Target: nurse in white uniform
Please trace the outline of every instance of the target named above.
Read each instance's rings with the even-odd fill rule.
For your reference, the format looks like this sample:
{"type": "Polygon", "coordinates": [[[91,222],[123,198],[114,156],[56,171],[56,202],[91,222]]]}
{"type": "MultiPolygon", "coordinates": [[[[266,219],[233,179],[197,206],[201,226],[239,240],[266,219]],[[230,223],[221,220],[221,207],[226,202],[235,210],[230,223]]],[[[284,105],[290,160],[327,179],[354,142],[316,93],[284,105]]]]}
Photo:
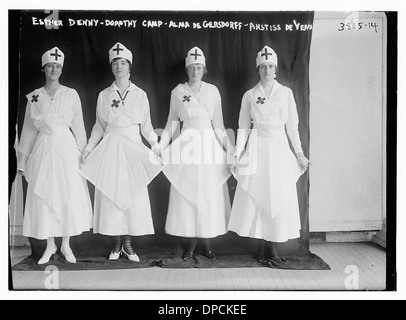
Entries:
{"type": "Polygon", "coordinates": [[[168,211],[165,229],[167,234],[184,238],[186,247],[182,259],[187,260],[192,258],[197,244],[197,239],[201,240],[205,256],[210,259],[215,259],[215,255],[210,246],[210,239],[226,233],[231,207],[227,185],[227,181],[230,175],[227,171],[227,151],[233,155],[234,149],[229,140],[224,128],[220,93],[214,85],[201,81],[206,71],[206,62],[204,54],[200,48],[194,47],[187,54],[185,66],[188,77],[188,82],[180,84],[172,91],[168,119],[160,144],[164,161],[167,166],[162,170],[171,183],[168,211]],[[167,147],[174,134],[179,127],[181,121],[183,126],[180,135],[167,147]]]}
{"type": "Polygon", "coordinates": [[[62,237],[61,251],[68,263],[75,263],[76,259],[70,247],[70,237],[92,229],[92,208],[86,180],[79,174],[79,163],[80,153],[86,145],[87,139],[84,125],[80,98],[75,90],[60,84],[59,79],[62,73],[64,62],[64,54],[59,48],[55,47],[42,55],[42,70],[45,74],[46,82],[44,87],[35,90],[26,96],[28,100],[21,137],[18,148],[18,172],[24,176],[28,183],[23,229],[23,235],[32,238],[47,240],[46,250],[37,264],[46,264],[57,250],[54,237],[62,237]]]}
{"type": "Polygon", "coordinates": [[[275,244],[283,242],[300,237],[300,230],[301,226],[296,186],[297,179],[307,170],[309,162],[302,150],[298,127],[298,117],[295,100],[291,89],[282,85],[275,80],[278,63],[277,53],[271,48],[266,46],[257,54],[256,65],[261,81],[243,95],[239,119],[239,127],[235,154],[237,166],[232,165],[230,169],[235,172],[238,183],[233,205],[228,229],[235,232],[241,236],[264,240],[259,251],[258,260],[263,261],[270,260],[280,263],[285,259],[278,255],[275,244]],[[294,153],[289,149],[288,136],[294,149],[294,153]],[[265,244],[269,245],[268,251],[270,255],[266,255],[265,244]]]}
{"type": "Polygon", "coordinates": [[[145,137],[156,153],[158,148],[157,137],[151,123],[149,102],[146,93],[129,80],[133,56],[130,50],[120,43],[116,43],[109,51],[109,58],[111,70],[115,77],[115,81],[107,88],[100,92],[97,102],[96,121],[87,145],[82,155],[82,164],[81,173],[95,186],[94,215],[94,232],[115,237],[115,245],[109,256],[109,260],[117,260],[122,254],[131,261],[139,262],[139,258],[131,245],[131,236],[138,236],[154,234],[150,202],[147,186],[161,170],[162,165],[158,157],[148,148],[144,144],[141,138],[141,134],[145,137]]]}

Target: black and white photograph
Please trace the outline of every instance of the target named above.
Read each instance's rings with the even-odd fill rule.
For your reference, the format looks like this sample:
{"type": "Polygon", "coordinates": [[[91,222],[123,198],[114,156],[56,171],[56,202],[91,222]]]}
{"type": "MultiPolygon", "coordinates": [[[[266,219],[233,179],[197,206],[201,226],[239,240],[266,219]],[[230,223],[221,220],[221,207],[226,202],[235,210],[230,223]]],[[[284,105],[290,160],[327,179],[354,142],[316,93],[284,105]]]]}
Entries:
{"type": "MultiPolygon", "coordinates": [[[[8,9],[8,175],[7,227],[8,291],[14,293],[124,292],[134,294],[175,292],[187,300],[195,294],[211,293],[208,299],[225,298],[224,293],[256,293],[263,300],[279,293],[356,293],[397,292],[397,192],[398,14],[397,10],[273,10],[221,10],[213,4],[211,9],[140,9],[135,5],[126,9],[46,9],[33,7],[8,9]]],[[[247,315],[246,306],[203,305],[194,310],[163,303],[150,312],[156,315],[247,315]]]]}

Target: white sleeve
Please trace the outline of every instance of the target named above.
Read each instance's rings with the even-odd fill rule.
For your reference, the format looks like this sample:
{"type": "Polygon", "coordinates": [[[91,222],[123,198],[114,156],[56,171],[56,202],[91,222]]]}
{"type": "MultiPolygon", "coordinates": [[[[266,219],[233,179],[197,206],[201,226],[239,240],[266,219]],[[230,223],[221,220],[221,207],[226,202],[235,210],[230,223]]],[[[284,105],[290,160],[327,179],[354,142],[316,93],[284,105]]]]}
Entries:
{"type": "Polygon", "coordinates": [[[141,125],[141,131],[142,135],[146,138],[152,147],[157,144],[158,140],[158,138],[155,132],[154,131],[151,121],[150,112],[150,107],[148,99],[146,94],[143,94],[141,103],[142,103],[145,114],[145,116],[142,124],[141,125]]]}
{"type": "Polygon", "coordinates": [[[35,141],[39,131],[34,125],[33,121],[31,117],[31,104],[28,100],[26,107],[25,115],[24,119],[22,132],[20,138],[18,146],[17,161],[17,169],[21,170],[25,170],[25,163],[32,150],[35,141]]]}
{"type": "Polygon", "coordinates": [[[178,113],[176,107],[176,98],[174,94],[172,92],[171,96],[169,113],[166,125],[161,137],[160,144],[160,148],[164,149],[168,146],[170,141],[172,137],[179,125],[180,121],[178,113]]]}
{"type": "Polygon", "coordinates": [[[288,117],[286,127],[288,136],[291,142],[296,154],[304,152],[303,151],[301,145],[300,137],[298,127],[299,122],[297,110],[296,105],[292,91],[289,88],[288,96],[289,94],[288,117]]]}
{"type": "Polygon", "coordinates": [[[252,121],[250,109],[250,103],[249,94],[245,93],[242,99],[241,108],[239,116],[239,125],[237,134],[237,138],[235,156],[239,157],[244,149],[251,129],[251,125],[252,121]]]}
{"type": "Polygon", "coordinates": [[[74,90],[73,103],[72,110],[73,108],[72,130],[74,134],[78,148],[82,152],[85,147],[87,142],[87,138],[84,123],[82,110],[80,98],[77,92],[75,91],[74,90]]]}
{"type": "Polygon", "coordinates": [[[230,140],[228,136],[225,128],[224,125],[222,109],[221,97],[219,92],[216,88],[216,99],[213,112],[213,117],[212,124],[216,135],[222,145],[226,148],[227,152],[233,151],[234,147],[230,140]]]}
{"type": "Polygon", "coordinates": [[[98,97],[96,115],[96,121],[94,125],[87,145],[84,150],[91,152],[96,146],[102,138],[106,129],[107,125],[106,121],[103,120],[102,115],[103,102],[102,93],[100,93],[98,97]]]}

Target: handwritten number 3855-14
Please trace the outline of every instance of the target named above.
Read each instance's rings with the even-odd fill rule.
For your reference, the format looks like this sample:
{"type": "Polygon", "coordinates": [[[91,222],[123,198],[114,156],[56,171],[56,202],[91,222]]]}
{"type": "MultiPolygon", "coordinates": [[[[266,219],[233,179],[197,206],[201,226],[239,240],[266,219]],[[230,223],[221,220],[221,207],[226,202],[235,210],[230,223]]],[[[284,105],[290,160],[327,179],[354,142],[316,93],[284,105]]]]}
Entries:
{"type": "Polygon", "coordinates": [[[360,30],[366,28],[370,29],[373,28],[377,33],[378,24],[375,22],[370,22],[366,23],[364,22],[360,22],[356,23],[355,22],[351,23],[340,23],[340,29],[339,27],[338,31],[341,31],[360,30]]]}

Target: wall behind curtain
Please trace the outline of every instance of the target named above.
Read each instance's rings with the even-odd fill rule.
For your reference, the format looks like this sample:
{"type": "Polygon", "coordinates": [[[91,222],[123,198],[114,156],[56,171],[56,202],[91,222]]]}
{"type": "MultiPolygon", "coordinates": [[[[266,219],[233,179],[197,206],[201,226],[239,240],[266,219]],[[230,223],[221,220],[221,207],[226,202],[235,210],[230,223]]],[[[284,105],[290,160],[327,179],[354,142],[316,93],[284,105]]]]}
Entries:
{"type": "MultiPolygon", "coordinates": [[[[297,28],[297,22],[305,26],[313,23],[313,12],[183,12],[97,11],[59,11],[58,15],[63,24],[59,29],[47,29],[42,25],[33,25],[33,17],[45,19],[48,15],[41,11],[23,11],[21,15],[20,42],[20,63],[18,129],[20,134],[26,103],[25,94],[44,85],[44,76],[41,70],[40,57],[46,51],[57,45],[65,54],[65,61],[61,83],[77,90],[81,99],[86,130],[89,138],[95,119],[97,97],[99,92],[115,81],[109,66],[108,51],[116,42],[120,42],[133,52],[133,66],[130,80],[146,91],[150,102],[153,128],[164,128],[169,110],[170,91],[178,84],[187,80],[184,68],[184,60],[187,51],[196,45],[205,52],[208,73],[203,80],[217,86],[222,96],[224,123],[226,128],[237,129],[241,99],[245,91],[254,86],[259,80],[255,65],[256,54],[265,44],[271,47],[278,53],[279,65],[278,81],[292,89],[296,100],[300,123],[299,129],[304,151],[308,155],[309,145],[309,82],[308,78],[310,45],[312,33],[311,28],[301,27],[297,28]],[[69,26],[69,19],[77,21],[81,19],[116,20],[137,20],[137,27],[77,26],[69,26]],[[193,29],[193,23],[199,23],[202,27],[204,21],[242,22],[242,31],[229,28],[209,28],[193,29]],[[275,26],[276,30],[250,30],[249,23],[275,26]],[[170,21],[190,23],[190,28],[169,28],[170,21]],[[145,21],[163,21],[162,27],[144,27],[141,22],[145,21]],[[291,31],[286,30],[287,25],[293,26],[291,31]]],[[[159,245],[170,241],[170,237],[164,234],[164,229],[169,191],[169,184],[162,172],[149,186],[156,236],[150,237],[146,241],[159,245]]],[[[303,234],[301,242],[307,245],[308,219],[308,175],[304,174],[298,181],[298,190],[303,234]]],[[[218,246],[223,247],[234,235],[230,234],[217,240],[218,246]]],[[[230,196],[234,195],[236,183],[235,178],[229,178],[230,196]]],[[[102,237],[83,235],[91,243],[96,244],[102,237]]],[[[37,243],[32,241],[33,252],[37,243]]]]}
{"type": "Polygon", "coordinates": [[[382,223],[386,213],[385,203],[386,183],[386,121],[387,116],[386,105],[386,74],[387,44],[386,15],[381,12],[359,12],[349,15],[345,12],[315,12],[312,40],[310,66],[310,79],[312,86],[310,97],[312,107],[310,117],[312,132],[312,142],[310,149],[314,170],[309,171],[312,185],[309,195],[311,209],[310,230],[314,232],[345,231],[369,231],[382,229],[382,223]],[[341,30],[341,24],[336,21],[348,21],[354,24],[357,20],[363,22],[364,28],[357,30],[341,30]]]}

